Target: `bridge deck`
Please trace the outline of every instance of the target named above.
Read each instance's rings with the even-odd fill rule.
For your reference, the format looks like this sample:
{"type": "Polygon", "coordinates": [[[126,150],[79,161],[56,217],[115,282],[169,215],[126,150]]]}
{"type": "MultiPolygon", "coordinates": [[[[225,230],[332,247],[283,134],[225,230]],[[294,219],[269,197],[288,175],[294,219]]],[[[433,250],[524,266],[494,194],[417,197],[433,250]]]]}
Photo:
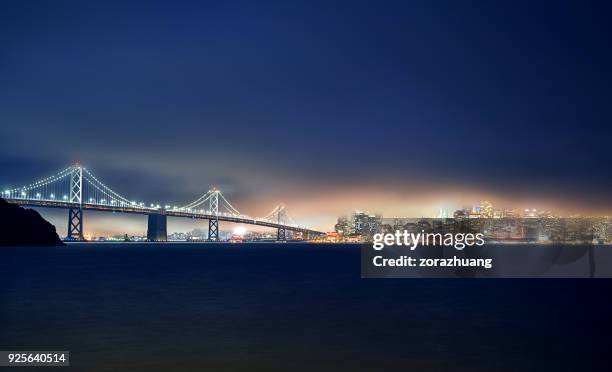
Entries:
{"type": "MultiPolygon", "coordinates": [[[[83,203],[81,207],[85,210],[104,211],[108,212],[140,214],[146,215],[153,214],[161,214],[172,217],[177,217],[208,220],[217,218],[220,221],[247,224],[273,228],[280,228],[291,231],[320,235],[325,233],[322,232],[297,226],[279,224],[271,221],[241,216],[236,216],[220,213],[217,216],[210,214],[190,212],[159,208],[152,208],[136,206],[132,207],[97,204],[83,203]]],[[[79,204],[63,201],[22,199],[14,198],[7,198],[6,201],[19,205],[26,206],[67,209],[78,208],[79,204]]]]}

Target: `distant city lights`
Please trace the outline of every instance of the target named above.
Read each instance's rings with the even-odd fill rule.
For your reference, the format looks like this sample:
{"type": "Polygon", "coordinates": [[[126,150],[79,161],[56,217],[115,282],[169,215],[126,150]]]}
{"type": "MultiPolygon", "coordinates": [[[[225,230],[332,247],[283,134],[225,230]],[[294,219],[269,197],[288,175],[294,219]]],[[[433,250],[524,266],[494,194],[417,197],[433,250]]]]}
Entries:
{"type": "Polygon", "coordinates": [[[237,226],[233,231],[233,232],[235,235],[244,236],[244,235],[246,232],[247,231],[245,227],[241,226],[237,226]]]}

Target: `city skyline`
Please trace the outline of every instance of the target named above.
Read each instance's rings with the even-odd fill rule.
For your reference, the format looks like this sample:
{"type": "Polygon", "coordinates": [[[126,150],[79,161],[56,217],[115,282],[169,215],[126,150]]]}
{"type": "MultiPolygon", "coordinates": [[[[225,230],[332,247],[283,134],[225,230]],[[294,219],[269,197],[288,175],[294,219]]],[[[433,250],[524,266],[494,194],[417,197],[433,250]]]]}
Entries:
{"type": "MultiPolygon", "coordinates": [[[[300,223],[330,230],[338,216],[360,208],[385,215],[434,216],[441,207],[452,210],[486,199],[499,206],[556,210],[560,214],[612,215],[612,169],[609,165],[612,111],[606,95],[611,84],[608,3],[578,8],[562,1],[554,7],[530,2],[488,3],[470,7],[452,2],[390,2],[383,7],[361,1],[332,5],[326,2],[237,2],[228,3],[166,4],[84,3],[44,4],[7,3],[0,14],[0,168],[0,187],[19,186],[77,160],[93,169],[124,195],[141,200],[169,203],[192,200],[213,186],[219,187],[249,215],[263,215],[280,202],[286,204],[300,223]]],[[[103,231],[124,227],[137,230],[143,221],[110,215],[107,222],[88,219],[103,231]]],[[[47,211],[52,221],[66,219],[47,211]]]]}

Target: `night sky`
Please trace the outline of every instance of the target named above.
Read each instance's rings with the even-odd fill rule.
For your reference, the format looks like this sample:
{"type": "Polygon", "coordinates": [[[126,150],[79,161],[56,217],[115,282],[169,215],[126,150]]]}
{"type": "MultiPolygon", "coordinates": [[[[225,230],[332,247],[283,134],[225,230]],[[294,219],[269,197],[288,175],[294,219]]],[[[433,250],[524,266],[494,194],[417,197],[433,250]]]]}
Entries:
{"type": "Polygon", "coordinates": [[[193,200],[214,184],[243,212],[260,216],[282,201],[299,221],[330,230],[337,216],[358,208],[391,215],[433,216],[440,206],[452,208],[488,199],[501,206],[551,208],[559,211],[603,214],[612,212],[611,121],[612,54],[610,8],[603,2],[466,1],[226,2],[94,2],[2,1],[0,13],[0,187],[23,185],[79,160],[119,193],[140,200],[170,203],[193,200]]]}

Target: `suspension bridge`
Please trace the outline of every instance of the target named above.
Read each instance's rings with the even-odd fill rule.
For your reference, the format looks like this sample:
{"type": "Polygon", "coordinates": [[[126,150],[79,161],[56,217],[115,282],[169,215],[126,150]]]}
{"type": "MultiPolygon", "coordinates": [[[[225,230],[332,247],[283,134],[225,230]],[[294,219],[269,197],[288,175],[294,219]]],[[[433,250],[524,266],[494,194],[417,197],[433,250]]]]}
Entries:
{"type": "Polygon", "coordinates": [[[208,220],[208,241],[219,241],[219,225],[221,221],[267,227],[277,230],[277,240],[287,240],[290,231],[300,233],[305,240],[323,233],[298,225],[283,205],[278,205],[264,217],[251,217],[240,212],[228,201],[220,190],[213,188],[192,202],[181,206],[164,204],[138,202],[122,196],[106,185],[93,175],[90,170],[77,163],[50,176],[25,186],[7,189],[2,192],[2,197],[8,202],[25,206],[59,208],[68,209],[68,230],[66,240],[83,241],[84,210],[142,214],[148,216],[147,237],[149,241],[167,241],[167,217],[178,217],[208,220]]]}

